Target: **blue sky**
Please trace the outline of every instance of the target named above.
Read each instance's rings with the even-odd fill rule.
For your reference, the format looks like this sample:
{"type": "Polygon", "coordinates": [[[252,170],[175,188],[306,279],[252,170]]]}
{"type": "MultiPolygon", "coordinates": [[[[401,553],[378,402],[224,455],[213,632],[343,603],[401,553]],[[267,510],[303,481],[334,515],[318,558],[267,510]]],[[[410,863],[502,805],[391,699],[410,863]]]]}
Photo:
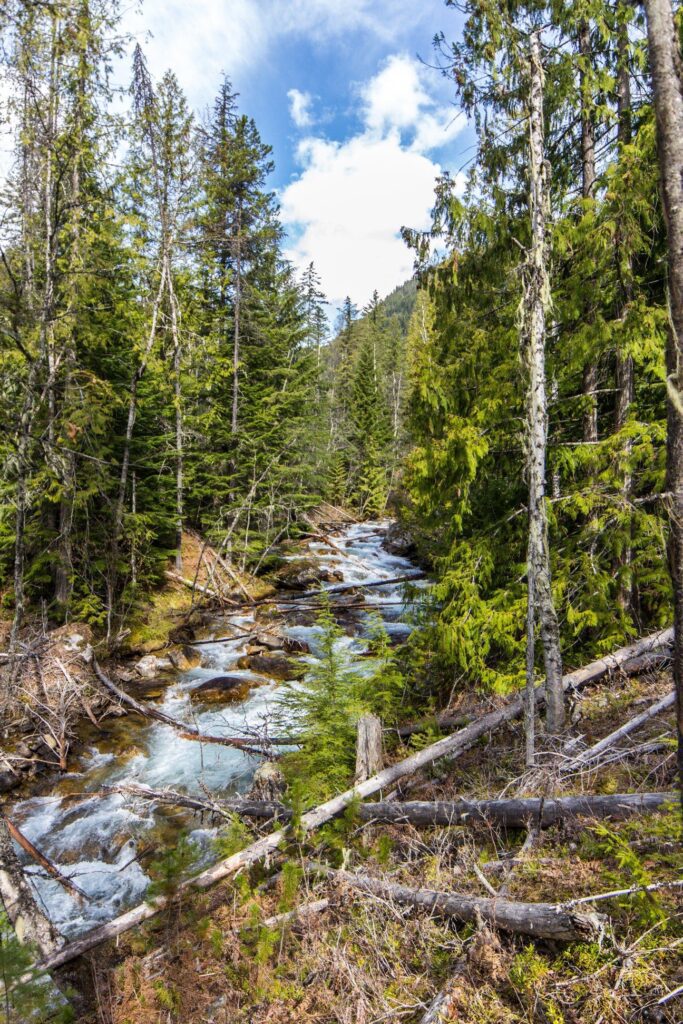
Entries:
{"type": "Polygon", "coordinates": [[[139,10],[129,9],[124,24],[144,46],[153,75],[160,76],[168,66],[175,70],[193,108],[199,112],[210,104],[224,70],[240,95],[240,108],[255,118],[263,139],[273,147],[276,169],[272,186],[277,190],[288,235],[287,254],[300,269],[314,259],[330,301],[337,305],[347,293],[361,306],[376,287],[383,295],[410,276],[411,256],[397,235],[402,224],[426,228],[435,178],[441,167],[455,171],[466,159],[472,133],[455,107],[452,85],[417,59],[433,60],[431,40],[440,29],[451,39],[458,33],[458,15],[441,0],[191,0],[146,0],[139,10]]]}

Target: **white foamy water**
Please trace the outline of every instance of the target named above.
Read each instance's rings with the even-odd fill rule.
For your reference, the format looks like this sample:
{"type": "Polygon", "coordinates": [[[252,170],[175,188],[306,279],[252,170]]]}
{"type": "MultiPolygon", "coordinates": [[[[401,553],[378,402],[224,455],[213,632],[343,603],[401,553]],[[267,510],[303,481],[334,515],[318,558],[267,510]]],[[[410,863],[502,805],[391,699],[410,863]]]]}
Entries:
{"type": "MultiPolygon", "coordinates": [[[[69,788],[79,790],[78,798],[55,793],[17,802],[10,812],[12,818],[33,843],[86,893],[88,899],[81,904],[32,863],[26,869],[42,903],[62,933],[71,939],[142,899],[150,878],[136,858],[141,851],[147,852],[156,827],[193,829],[190,836],[198,844],[204,864],[212,858],[211,840],[216,832],[183,812],[125,795],[101,793],[103,787],[131,783],[201,794],[203,786],[219,796],[247,791],[260,758],[229,747],[206,745],[182,739],[174,729],[157,722],[130,716],[104,728],[112,730],[101,750],[96,743],[82,756],[80,770],[69,788]]],[[[194,724],[204,733],[219,736],[243,736],[267,724],[271,735],[279,685],[276,681],[256,685],[240,703],[202,704],[192,700],[189,693],[204,681],[228,672],[255,684],[255,674],[236,667],[246,650],[244,639],[238,638],[201,645],[201,666],[176,676],[156,706],[174,718],[194,724]]],[[[388,554],[381,544],[390,521],[353,525],[333,535],[346,557],[319,543],[308,544],[308,554],[325,567],[342,571],[345,583],[357,584],[409,574],[416,568],[408,559],[388,554]]],[[[401,583],[365,591],[365,604],[375,605],[390,634],[402,640],[410,633],[410,606],[401,583]]],[[[341,638],[338,644],[359,674],[370,675],[373,661],[362,656],[367,651],[368,611],[344,611],[344,624],[353,623],[353,634],[341,638]]],[[[287,618],[298,618],[283,607],[279,626],[292,637],[307,641],[311,651],[303,660],[311,663],[319,652],[320,629],[314,625],[287,624],[287,618]]],[[[214,633],[218,638],[230,632],[230,623],[247,630],[255,626],[252,618],[243,615],[216,622],[214,633]]]]}

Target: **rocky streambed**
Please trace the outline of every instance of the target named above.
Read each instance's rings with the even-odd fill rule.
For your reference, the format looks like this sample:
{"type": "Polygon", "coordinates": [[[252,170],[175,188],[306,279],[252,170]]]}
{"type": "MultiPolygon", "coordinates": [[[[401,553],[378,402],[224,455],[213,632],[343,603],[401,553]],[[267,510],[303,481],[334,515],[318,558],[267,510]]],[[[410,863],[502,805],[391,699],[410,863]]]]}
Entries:
{"type": "MultiPolygon", "coordinates": [[[[244,750],[186,740],[168,725],[136,715],[105,719],[99,728],[89,725],[83,734],[84,750],[76,770],[45,782],[40,794],[10,804],[5,810],[22,832],[88,895],[80,904],[37,866],[27,861],[26,869],[39,896],[63,935],[72,938],[141,900],[150,880],[145,867],[156,848],[167,844],[185,828],[209,862],[215,857],[211,842],[216,832],[185,811],[123,794],[106,792],[108,787],[139,783],[157,790],[166,787],[197,794],[235,795],[248,791],[261,758],[244,750]]],[[[331,545],[311,540],[304,554],[313,574],[306,579],[300,552],[291,556],[290,590],[265,607],[217,617],[180,669],[164,663],[161,681],[157,678],[158,665],[148,665],[155,680],[144,682],[140,672],[130,674],[126,688],[139,699],[148,700],[167,715],[196,726],[205,736],[271,736],[281,680],[304,677],[317,655],[320,632],[309,588],[322,578],[322,590],[341,585],[352,587],[335,596],[335,614],[346,632],[338,643],[348,659],[369,672],[367,645],[368,616],[375,610],[383,617],[388,634],[400,641],[411,631],[411,604],[403,582],[360,591],[368,582],[409,575],[417,568],[405,555],[392,553],[406,548],[389,521],[350,525],[334,533],[331,545]]]]}

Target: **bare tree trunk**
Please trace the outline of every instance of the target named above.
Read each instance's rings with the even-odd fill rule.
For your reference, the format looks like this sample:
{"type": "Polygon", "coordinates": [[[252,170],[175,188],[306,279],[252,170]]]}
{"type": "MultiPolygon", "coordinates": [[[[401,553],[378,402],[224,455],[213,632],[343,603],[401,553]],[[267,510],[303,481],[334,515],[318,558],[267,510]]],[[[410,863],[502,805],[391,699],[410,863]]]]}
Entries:
{"type": "Polygon", "coordinates": [[[137,410],[137,392],[139,383],[145,372],[152,350],[156,336],[159,314],[166,282],[166,260],[162,259],[159,286],[153,303],[150,327],[142,357],[131,378],[126,429],[119,481],[119,486],[114,515],[114,528],[111,546],[109,571],[107,581],[107,641],[111,638],[116,597],[116,586],[118,574],[117,566],[120,540],[123,529],[123,521],[130,462],[131,447],[137,410]]]}
{"type": "MultiPolygon", "coordinates": [[[[619,19],[617,42],[617,97],[618,141],[620,149],[631,142],[631,90],[628,57],[628,24],[623,16],[619,19]]],[[[618,432],[626,425],[633,399],[634,389],[634,371],[632,355],[618,350],[616,354],[615,379],[616,395],[614,429],[618,432]]],[[[619,230],[616,249],[622,296],[619,317],[622,321],[627,314],[633,295],[633,273],[631,255],[624,248],[619,230]]],[[[619,576],[617,599],[622,610],[633,611],[631,572],[632,550],[629,543],[617,561],[616,569],[619,576]]],[[[630,503],[632,484],[631,474],[628,465],[624,473],[623,490],[625,503],[630,503]]],[[[626,440],[624,447],[624,457],[628,462],[632,449],[631,440],[626,440]]],[[[618,14],[632,7],[629,0],[619,6],[618,14]]]]}
{"type": "MultiPolygon", "coordinates": [[[[582,179],[582,194],[584,199],[593,199],[596,180],[595,141],[595,126],[591,108],[590,86],[589,77],[586,72],[586,67],[591,61],[591,49],[590,26],[587,21],[581,21],[578,33],[578,42],[582,65],[580,75],[581,113],[582,179]]],[[[591,444],[598,440],[598,421],[596,392],[598,371],[595,361],[591,359],[583,368],[583,392],[586,402],[583,418],[583,440],[591,444]]]]}
{"type": "Polygon", "coordinates": [[[544,76],[542,67],[540,34],[535,30],[530,36],[529,135],[530,210],[532,239],[524,274],[523,318],[523,336],[529,375],[527,398],[527,468],[529,488],[529,529],[527,574],[533,588],[533,602],[540,627],[547,683],[547,729],[550,734],[560,733],[564,724],[564,706],[559,626],[552,596],[547,514],[545,490],[547,435],[547,406],[545,368],[546,311],[549,293],[547,219],[549,203],[548,188],[548,170],[544,155],[544,127],[543,120],[544,76]]]}
{"type": "Polygon", "coordinates": [[[183,451],[183,410],[182,405],[181,350],[178,319],[178,307],[170,267],[167,271],[167,278],[174,356],[174,388],[175,410],[176,450],[176,553],[175,564],[178,572],[182,572],[182,541],[184,514],[184,474],[183,451]]]}
{"type": "Polygon", "coordinates": [[[602,932],[600,919],[595,914],[578,914],[568,907],[560,904],[524,903],[498,898],[484,898],[424,889],[414,889],[384,879],[342,870],[331,869],[321,864],[312,864],[312,869],[330,878],[347,884],[353,888],[375,896],[463,922],[472,922],[481,919],[491,926],[517,934],[560,941],[578,941],[597,938],[602,932]]]}
{"type": "Polygon", "coordinates": [[[670,326],[667,350],[669,408],[668,413],[667,464],[667,489],[670,494],[669,562],[674,594],[674,647],[673,670],[677,701],[678,764],[683,802],[683,65],[679,48],[679,39],[670,0],[644,0],[647,20],[650,65],[653,82],[663,205],[668,237],[668,272],[670,296],[670,326]]]}
{"type": "Polygon", "coordinates": [[[233,384],[231,430],[233,436],[237,434],[238,428],[239,382],[239,374],[241,314],[242,271],[241,250],[241,207],[238,211],[238,223],[236,253],[235,278],[234,321],[233,340],[233,384]]]}
{"type": "Polygon", "coordinates": [[[525,763],[527,767],[532,767],[535,762],[535,721],[536,711],[535,688],[535,613],[534,580],[533,574],[528,573],[527,582],[527,622],[526,677],[524,715],[525,741],[525,763]]]}

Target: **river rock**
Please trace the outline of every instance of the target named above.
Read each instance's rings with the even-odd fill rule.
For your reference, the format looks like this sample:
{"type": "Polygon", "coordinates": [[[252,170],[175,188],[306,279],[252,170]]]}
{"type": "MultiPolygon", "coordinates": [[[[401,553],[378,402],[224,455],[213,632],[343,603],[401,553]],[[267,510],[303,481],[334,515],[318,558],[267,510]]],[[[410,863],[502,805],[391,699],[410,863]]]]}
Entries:
{"type": "Polygon", "coordinates": [[[393,522],[387,530],[382,543],[383,548],[391,554],[403,557],[408,557],[416,553],[416,545],[414,539],[407,529],[400,522],[393,522]]]}
{"type": "Polygon", "coordinates": [[[198,666],[201,662],[201,656],[198,650],[186,645],[172,649],[169,653],[169,658],[174,667],[179,671],[184,672],[198,666]]]}
{"type": "Polygon", "coordinates": [[[166,658],[160,658],[155,655],[149,654],[142,657],[134,666],[135,671],[143,678],[152,679],[160,673],[171,671],[174,667],[170,659],[166,658]]]}
{"type": "Polygon", "coordinates": [[[244,697],[254,682],[241,676],[225,675],[215,677],[204,682],[190,691],[190,699],[211,700],[240,699],[244,697]]]}
{"type": "Polygon", "coordinates": [[[286,636],[283,641],[283,648],[286,653],[298,655],[306,654],[310,653],[310,647],[308,643],[302,639],[286,636]]]}
{"type": "Polygon", "coordinates": [[[19,786],[22,780],[20,775],[16,775],[11,772],[0,772],[0,793],[5,793],[19,786]]]}
{"type": "MultiPolygon", "coordinates": [[[[261,650],[278,651],[284,650],[287,654],[305,654],[310,653],[309,645],[304,641],[297,638],[270,633],[263,632],[258,634],[256,638],[256,644],[261,650]]],[[[248,649],[248,653],[260,653],[259,649],[252,651],[248,649]]]]}
{"type": "Polygon", "coordinates": [[[260,654],[246,656],[240,659],[238,663],[239,667],[282,680],[291,680],[300,678],[306,673],[306,666],[290,659],[283,650],[278,651],[267,651],[260,654]]]}
{"type": "Polygon", "coordinates": [[[297,590],[304,590],[309,587],[316,586],[323,582],[336,582],[343,581],[343,574],[339,571],[326,568],[311,560],[302,559],[289,562],[275,574],[275,580],[281,588],[297,590]]]}

